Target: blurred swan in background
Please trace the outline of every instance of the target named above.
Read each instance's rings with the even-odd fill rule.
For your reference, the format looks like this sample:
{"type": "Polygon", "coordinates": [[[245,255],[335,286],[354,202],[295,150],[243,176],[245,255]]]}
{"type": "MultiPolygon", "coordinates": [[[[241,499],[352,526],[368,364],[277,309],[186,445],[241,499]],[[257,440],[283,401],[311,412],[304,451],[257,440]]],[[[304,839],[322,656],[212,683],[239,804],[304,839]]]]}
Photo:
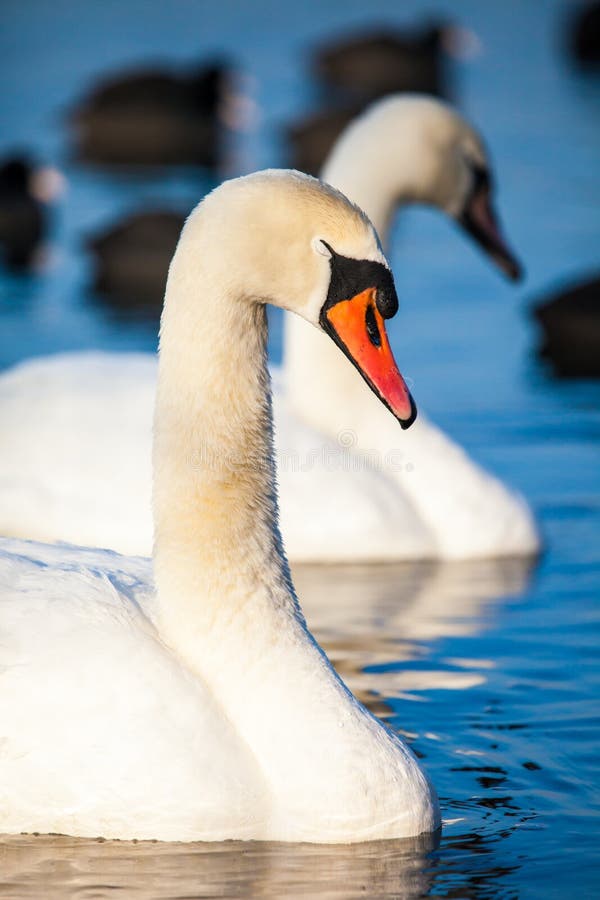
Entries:
{"type": "MultiPolygon", "coordinates": [[[[421,414],[409,433],[399,438],[376,408],[351,367],[340,365],[318,334],[286,317],[282,390],[278,397],[283,423],[276,446],[286,461],[296,448],[301,461],[311,460],[310,471],[286,475],[286,467],[281,465],[282,529],[292,559],[332,561],[341,560],[423,558],[460,559],[535,554],[540,547],[534,519],[524,500],[475,463],[461,448],[421,414]],[[314,517],[310,533],[301,532],[301,522],[316,505],[323,477],[333,458],[338,463],[337,480],[347,490],[329,516],[314,517]],[[313,437],[301,439],[296,422],[314,429],[313,437]],[[321,449],[314,464],[309,454],[311,443],[321,449]],[[316,363],[327,376],[316,378],[316,363]],[[296,489],[293,503],[285,493],[296,489]],[[304,517],[296,514],[296,508],[305,508],[304,517]]],[[[456,221],[513,280],[520,276],[520,268],[501,236],[494,210],[490,166],[481,138],[453,109],[433,99],[401,96],[381,100],[346,130],[323,170],[322,178],[336,186],[367,212],[385,245],[394,212],[400,203],[417,202],[436,206],[456,221]]]]}
{"type": "Polygon", "coordinates": [[[295,595],[278,528],[269,379],[266,358],[266,302],[287,306],[324,331],[363,373],[372,389],[404,429],[414,421],[415,406],[390,351],[384,322],[398,310],[394,283],[374,230],[362,212],[334,189],[299,173],[273,170],[226,182],[201,203],[187,221],[170,269],[162,320],[153,452],[154,588],[148,561],[95,550],[4,540],[0,550],[0,724],[0,832],[37,831],[128,839],[196,840],[257,839],[332,843],[412,836],[437,830],[441,821],[435,792],[407,747],[364,708],[347,689],[308,630],[295,595]]]}
{"type": "MultiPolygon", "coordinates": [[[[464,451],[421,415],[411,430],[404,435],[379,412],[346,359],[340,365],[317,330],[286,322],[284,370],[273,369],[275,433],[282,507],[282,535],[291,560],[324,562],[440,558],[452,559],[533,554],[540,547],[536,529],[526,503],[472,461],[464,451]]],[[[15,367],[0,378],[0,418],[6,436],[0,446],[0,532],[23,537],[110,547],[126,553],[149,555],[152,546],[150,441],[156,370],[155,358],[149,355],[81,353],[32,360],[15,367]]],[[[519,275],[518,265],[501,240],[492,209],[489,165],[481,140],[461,116],[440,102],[429,98],[395,97],[378,102],[344,134],[322,175],[367,210],[384,242],[394,213],[401,203],[418,202],[437,206],[468,232],[512,278],[519,275]]]]}

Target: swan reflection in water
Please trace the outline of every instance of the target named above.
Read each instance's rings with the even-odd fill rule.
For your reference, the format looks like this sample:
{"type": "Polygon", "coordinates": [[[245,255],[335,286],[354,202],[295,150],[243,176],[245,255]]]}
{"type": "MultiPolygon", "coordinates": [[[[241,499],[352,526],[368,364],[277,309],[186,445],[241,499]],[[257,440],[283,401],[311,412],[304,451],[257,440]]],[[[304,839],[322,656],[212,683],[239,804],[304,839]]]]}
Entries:
{"type": "MultiPolygon", "coordinates": [[[[31,891],[42,884],[48,897],[55,891],[82,896],[101,885],[155,900],[177,896],[241,896],[264,897],[320,896],[325,898],[382,897],[417,898],[459,877],[463,885],[472,884],[477,896],[500,896],[507,867],[498,865],[497,848],[510,832],[497,826],[503,810],[494,811],[492,819],[474,830],[467,808],[465,820],[444,832],[444,853],[436,854],[440,833],[411,839],[340,845],[283,844],[266,842],[171,843],[100,841],[59,836],[13,836],[0,838],[0,867],[5,888],[14,900],[31,895],[31,891]]],[[[526,587],[532,563],[520,559],[448,564],[410,564],[375,566],[296,566],[292,572],[310,626],[350,688],[374,712],[386,718],[393,711],[386,701],[398,697],[420,699],[428,689],[465,690],[483,681],[494,660],[452,659],[453,666],[437,666],[433,643],[438,638],[475,637],[488,622],[493,603],[518,596],[526,587]],[[401,665],[429,658],[428,670],[401,665]]],[[[449,754],[448,767],[456,762],[449,754]]]]}
{"type": "Polygon", "coordinates": [[[427,659],[431,651],[430,643],[439,638],[475,636],[482,628],[494,602],[517,596],[525,590],[534,562],[523,558],[455,563],[406,563],[377,566],[293,566],[293,577],[309,626],[350,688],[371,711],[382,717],[391,714],[385,698],[418,699],[417,693],[430,689],[461,690],[485,683],[485,671],[495,666],[492,659],[451,659],[451,666],[436,667],[435,662],[427,669],[421,665],[415,669],[391,664],[427,659]]]}
{"type": "Polygon", "coordinates": [[[2,838],[0,853],[4,883],[13,899],[28,896],[33,886],[44,884],[45,896],[54,896],[54,890],[69,890],[69,896],[105,896],[102,889],[117,888],[142,900],[159,900],[176,897],[232,897],[277,898],[295,896],[331,898],[372,897],[393,893],[393,897],[418,898],[429,890],[433,879],[426,866],[427,855],[440,839],[436,834],[416,838],[345,845],[289,844],[266,842],[223,842],[202,844],[105,842],[56,836],[2,838]]]}

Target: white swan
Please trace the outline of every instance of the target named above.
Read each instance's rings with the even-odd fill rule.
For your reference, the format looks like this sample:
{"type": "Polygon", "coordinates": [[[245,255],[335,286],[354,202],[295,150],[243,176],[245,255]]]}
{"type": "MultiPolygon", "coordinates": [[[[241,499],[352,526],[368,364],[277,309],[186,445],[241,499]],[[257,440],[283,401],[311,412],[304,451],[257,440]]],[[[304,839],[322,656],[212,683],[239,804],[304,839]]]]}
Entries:
{"type": "Polygon", "coordinates": [[[393,281],[371,224],[343,195],[298,172],[270,171],[225,183],[205,199],[187,221],[170,269],[161,326],[159,370],[154,429],[154,596],[147,562],[104,552],[5,540],[1,552],[0,635],[0,832],[36,831],[171,840],[270,839],[334,843],[414,835],[435,830],[440,821],[436,795],[410,751],[350,694],[310,634],[296,600],[278,530],[271,439],[270,394],[266,361],[266,301],[294,310],[331,335],[405,427],[415,418],[412,400],[391,355],[383,321],[398,307],[393,281]]]}
{"type": "MultiPolygon", "coordinates": [[[[324,439],[303,442],[301,461],[309,460],[309,447],[320,449],[312,473],[281,472],[282,530],[293,559],[350,560],[354,558],[391,559],[436,557],[449,560],[535,554],[541,547],[536,527],[525,501],[484,470],[421,413],[412,430],[398,440],[354,370],[337,360],[320,334],[286,316],[283,378],[285,425],[278,442],[284,463],[298,440],[291,427],[292,421],[301,422],[329,440],[329,458],[324,439]],[[340,473],[347,494],[338,505],[335,523],[318,518],[310,534],[301,533],[294,505],[286,500],[293,484],[308,510],[323,488],[327,469],[336,463],[346,469],[340,473]],[[346,438],[353,446],[344,461],[340,446],[346,438]]],[[[336,186],[367,212],[385,245],[392,216],[399,203],[418,202],[437,206],[464,227],[511,278],[519,276],[519,267],[503,241],[492,206],[489,164],[481,138],[454,110],[436,100],[419,97],[391,97],[376,104],[349,127],[337,143],[321,174],[324,180],[336,186]]]]}
{"type": "MultiPolygon", "coordinates": [[[[287,317],[284,372],[274,371],[274,409],[282,507],[282,531],[289,558],[300,561],[357,561],[426,558],[460,559],[533,554],[540,548],[538,534],[527,504],[469,458],[465,452],[422,415],[410,432],[400,437],[354,371],[318,333],[296,317],[287,317]],[[326,490],[330,502],[326,512],[320,500],[326,490]],[[350,448],[340,447],[340,435],[352,443],[350,448]]],[[[150,431],[156,373],[153,356],[138,354],[69,354],[24,363],[0,377],[0,414],[4,435],[0,447],[0,533],[45,540],[62,540],[147,555],[151,548],[150,485],[150,431]]],[[[380,101],[345,131],[326,166],[323,176],[366,209],[384,240],[394,211],[400,203],[417,202],[436,205],[468,230],[514,276],[518,269],[498,234],[489,200],[489,167],[482,142],[469,125],[446,105],[430,98],[400,96],[380,101]]]]}

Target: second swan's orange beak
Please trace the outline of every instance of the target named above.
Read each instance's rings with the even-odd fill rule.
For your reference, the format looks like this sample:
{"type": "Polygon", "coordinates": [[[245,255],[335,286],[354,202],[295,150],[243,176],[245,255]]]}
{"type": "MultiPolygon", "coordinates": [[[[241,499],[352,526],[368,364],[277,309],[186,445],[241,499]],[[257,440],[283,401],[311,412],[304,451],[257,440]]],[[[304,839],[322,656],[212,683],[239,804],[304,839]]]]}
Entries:
{"type": "Polygon", "coordinates": [[[408,428],[416,418],[416,407],[405,382],[398,369],[390,347],[383,318],[377,307],[376,298],[376,288],[371,287],[346,300],[341,300],[323,311],[322,322],[325,329],[358,370],[374,392],[398,419],[403,429],[408,428]]]}

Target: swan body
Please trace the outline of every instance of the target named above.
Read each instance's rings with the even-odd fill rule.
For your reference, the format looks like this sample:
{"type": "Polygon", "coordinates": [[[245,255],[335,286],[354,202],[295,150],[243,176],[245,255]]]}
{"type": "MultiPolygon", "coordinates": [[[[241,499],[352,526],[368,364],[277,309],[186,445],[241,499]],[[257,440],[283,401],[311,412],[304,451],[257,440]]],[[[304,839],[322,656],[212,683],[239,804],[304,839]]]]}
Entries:
{"type": "MultiPolygon", "coordinates": [[[[275,436],[282,503],[281,525],[287,552],[291,560],[330,562],[433,558],[462,559],[535,554],[540,544],[535,522],[524,500],[484,470],[421,413],[412,428],[400,436],[346,360],[339,360],[325,337],[295,316],[286,320],[284,370],[273,369],[275,436]],[[324,490],[331,500],[326,511],[321,507],[324,490]]],[[[48,541],[55,540],[112,548],[128,554],[148,555],[151,551],[150,466],[151,425],[157,363],[151,355],[81,353],[24,362],[0,377],[0,413],[5,437],[0,444],[0,533],[48,541]]],[[[470,231],[474,227],[464,215],[472,193],[474,166],[488,166],[481,140],[460,116],[437,100],[405,96],[380,101],[345,132],[324,171],[324,176],[366,208],[384,241],[396,207],[404,201],[435,204],[470,231]]],[[[514,276],[515,264],[507,253],[499,260],[514,276]]]]}
{"type": "Polygon", "coordinates": [[[59,831],[85,836],[179,840],[261,839],[337,842],[415,835],[436,830],[440,821],[436,795],[410,751],[351,695],[308,630],[293,588],[278,528],[269,381],[266,359],[266,301],[287,306],[332,336],[405,428],[414,420],[414,405],[390,352],[383,320],[398,308],[393,282],[373,229],[363,213],[336,191],[296,172],[271,171],[226,182],[199,205],[185,225],[170,269],[162,320],[153,437],[154,564],[109,553],[8,541],[2,543],[0,611],[0,831],[59,831]],[[367,335],[367,322],[375,323],[379,344],[367,335]]]}
{"type": "MultiPolygon", "coordinates": [[[[157,613],[150,561],[99,551],[0,539],[0,619],[3,642],[0,704],[3,756],[0,765],[0,833],[42,832],[122,839],[191,841],[237,839],[339,842],[401,836],[435,830],[439,823],[433,794],[410,752],[351,697],[309,638],[305,627],[284,618],[267,624],[266,644],[273,636],[272,628],[286,626],[289,640],[255,661],[246,656],[230,675],[229,693],[241,693],[239,707],[226,712],[211,686],[193,673],[165,642],[156,626],[157,613]],[[249,746],[261,728],[271,738],[272,748],[249,746]],[[234,721],[244,703],[244,731],[241,735],[234,721]],[[292,677],[300,678],[297,690],[288,691],[292,677]],[[306,726],[318,708],[321,720],[306,726]],[[269,683],[285,674],[285,686],[269,683]],[[302,704],[300,686],[310,693],[302,704]],[[365,803],[351,798],[364,791],[365,803]],[[311,776],[318,770],[318,789],[311,776]]],[[[240,653],[253,631],[241,627],[238,636],[222,642],[229,652],[240,653]]]]}
{"type": "Polygon", "coordinates": [[[8,833],[35,831],[121,838],[194,839],[252,835],[243,832],[260,808],[260,776],[212,696],[199,679],[195,680],[160,638],[153,621],[152,569],[148,560],[124,559],[99,551],[84,552],[17,542],[4,542],[0,552],[1,628],[3,641],[0,704],[4,753],[0,764],[1,830],[8,833]]]}

